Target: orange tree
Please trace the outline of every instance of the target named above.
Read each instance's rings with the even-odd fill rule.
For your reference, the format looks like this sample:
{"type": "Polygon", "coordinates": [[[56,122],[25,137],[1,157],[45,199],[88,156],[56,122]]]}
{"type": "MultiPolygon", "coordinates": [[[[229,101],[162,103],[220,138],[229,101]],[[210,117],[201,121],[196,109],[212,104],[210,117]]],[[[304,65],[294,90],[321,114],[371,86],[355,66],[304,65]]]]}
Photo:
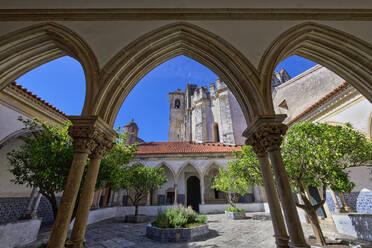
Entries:
{"type": "Polygon", "coordinates": [[[328,187],[337,192],[349,192],[353,189],[354,185],[350,180],[347,173],[344,169],[354,166],[357,166],[368,161],[372,160],[372,144],[367,140],[365,136],[356,131],[348,124],[343,127],[320,123],[314,123],[308,122],[295,125],[289,129],[284,139],[282,146],[282,153],[283,159],[293,190],[300,194],[303,204],[297,203],[297,206],[305,211],[311,223],[317,242],[324,246],[326,242],[322,232],[316,212],[326,202],[326,190],[328,187]],[[311,186],[321,188],[322,195],[320,201],[314,204],[307,196],[306,191],[311,186]]]}

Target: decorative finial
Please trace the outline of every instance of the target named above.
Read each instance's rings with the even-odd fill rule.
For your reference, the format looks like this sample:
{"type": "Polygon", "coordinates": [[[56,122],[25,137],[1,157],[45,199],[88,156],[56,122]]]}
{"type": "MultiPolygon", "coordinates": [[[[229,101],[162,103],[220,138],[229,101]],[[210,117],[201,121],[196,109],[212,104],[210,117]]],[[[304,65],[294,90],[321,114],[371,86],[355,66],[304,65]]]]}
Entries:
{"type": "Polygon", "coordinates": [[[132,117],[131,122],[134,122],[134,118],[133,119],[132,117]]]}

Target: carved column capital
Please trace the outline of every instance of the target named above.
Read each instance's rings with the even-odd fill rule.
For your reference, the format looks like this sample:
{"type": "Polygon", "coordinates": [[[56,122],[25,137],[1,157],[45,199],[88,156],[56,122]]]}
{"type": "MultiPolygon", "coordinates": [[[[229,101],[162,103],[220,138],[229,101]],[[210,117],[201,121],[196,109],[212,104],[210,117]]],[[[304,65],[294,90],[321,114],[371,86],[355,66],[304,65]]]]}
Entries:
{"type": "Polygon", "coordinates": [[[258,157],[266,157],[267,155],[267,153],[264,147],[265,146],[262,146],[260,142],[256,137],[257,136],[253,135],[249,137],[246,140],[245,144],[248,145],[252,146],[253,151],[255,152],[258,157]]]}
{"type": "Polygon", "coordinates": [[[102,132],[101,138],[96,139],[96,145],[89,157],[92,159],[94,159],[103,158],[106,153],[114,147],[114,143],[112,139],[105,137],[102,132]]]}
{"type": "Polygon", "coordinates": [[[285,115],[272,115],[268,116],[257,116],[254,120],[244,132],[243,134],[247,139],[246,143],[252,146],[256,154],[259,155],[259,154],[264,155],[264,151],[271,151],[279,149],[282,142],[282,137],[286,132],[288,127],[281,122],[285,119],[285,115]]]}
{"type": "Polygon", "coordinates": [[[96,129],[86,128],[71,126],[69,129],[69,133],[70,135],[73,139],[73,144],[75,152],[87,153],[90,154],[93,149],[96,147],[95,138],[98,134],[97,130],[96,129]]]}
{"type": "Polygon", "coordinates": [[[282,142],[283,137],[288,127],[284,124],[280,123],[265,123],[257,129],[255,135],[257,139],[260,143],[266,150],[267,151],[271,151],[279,149],[282,142]]]}
{"type": "Polygon", "coordinates": [[[109,126],[98,116],[68,116],[73,125],[69,129],[69,134],[73,139],[73,143],[75,152],[81,152],[90,154],[93,152],[98,156],[107,152],[107,150],[112,148],[112,142],[115,136],[116,136],[116,132],[109,126]]]}

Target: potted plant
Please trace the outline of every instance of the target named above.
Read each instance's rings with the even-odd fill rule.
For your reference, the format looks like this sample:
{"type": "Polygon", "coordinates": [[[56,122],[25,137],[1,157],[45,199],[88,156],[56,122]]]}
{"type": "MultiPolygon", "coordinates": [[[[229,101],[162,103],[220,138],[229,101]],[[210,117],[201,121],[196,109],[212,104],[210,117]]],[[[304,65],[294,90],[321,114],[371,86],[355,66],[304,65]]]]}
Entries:
{"type": "Polygon", "coordinates": [[[190,207],[186,208],[181,205],[167,209],[164,213],[159,212],[155,220],[151,223],[149,223],[146,229],[146,235],[148,238],[162,242],[182,242],[198,240],[206,238],[209,232],[208,225],[206,224],[207,218],[205,215],[200,215],[193,211],[190,207]]]}

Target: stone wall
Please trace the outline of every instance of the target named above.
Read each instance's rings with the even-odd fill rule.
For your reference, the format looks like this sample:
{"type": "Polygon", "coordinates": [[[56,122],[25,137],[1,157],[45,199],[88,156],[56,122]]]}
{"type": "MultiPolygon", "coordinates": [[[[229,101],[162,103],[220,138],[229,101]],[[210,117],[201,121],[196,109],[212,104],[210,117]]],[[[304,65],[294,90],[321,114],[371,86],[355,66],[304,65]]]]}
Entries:
{"type": "MultiPolygon", "coordinates": [[[[5,223],[14,222],[18,220],[25,212],[30,197],[10,197],[8,198],[0,198],[0,223],[5,223]]],[[[38,217],[42,218],[42,226],[47,226],[52,224],[54,219],[53,212],[50,204],[48,200],[44,197],[42,197],[40,203],[37,213],[38,217]]]]}
{"type": "MultiPolygon", "coordinates": [[[[372,191],[368,190],[363,190],[359,192],[343,193],[346,202],[348,205],[354,212],[362,214],[372,214],[372,191]]],[[[327,199],[326,201],[329,208],[331,212],[335,212],[335,205],[332,198],[331,194],[328,190],[327,193],[327,199]]],[[[340,200],[338,196],[337,197],[340,206],[342,206],[341,200],[340,200]]]]}

